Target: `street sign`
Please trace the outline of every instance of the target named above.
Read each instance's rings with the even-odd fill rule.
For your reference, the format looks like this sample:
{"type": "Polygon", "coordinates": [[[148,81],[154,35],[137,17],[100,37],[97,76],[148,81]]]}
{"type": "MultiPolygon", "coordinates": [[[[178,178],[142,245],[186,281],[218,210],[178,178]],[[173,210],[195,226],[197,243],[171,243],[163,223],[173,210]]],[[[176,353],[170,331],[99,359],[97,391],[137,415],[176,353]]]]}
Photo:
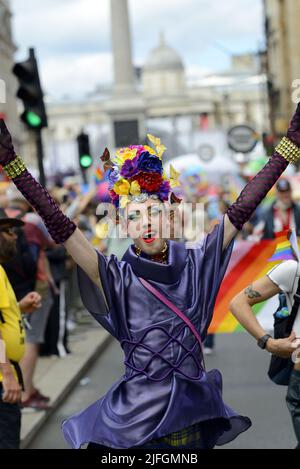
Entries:
{"type": "Polygon", "coordinates": [[[259,139],[259,136],[255,130],[251,127],[247,125],[238,125],[231,128],[228,133],[228,144],[231,149],[236,152],[241,153],[248,153],[253,151],[259,139]]]}

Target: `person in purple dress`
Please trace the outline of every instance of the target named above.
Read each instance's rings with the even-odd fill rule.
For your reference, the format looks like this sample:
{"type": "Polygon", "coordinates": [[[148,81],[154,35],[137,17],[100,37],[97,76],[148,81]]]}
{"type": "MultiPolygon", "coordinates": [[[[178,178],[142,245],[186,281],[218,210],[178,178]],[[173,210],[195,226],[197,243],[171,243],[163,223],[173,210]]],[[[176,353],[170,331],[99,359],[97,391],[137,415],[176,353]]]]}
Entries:
{"type": "Polygon", "coordinates": [[[134,241],[120,262],[114,255],[107,257],[94,249],[74,223],[65,216],[47,191],[31,176],[22,159],[15,154],[10,134],[4,122],[0,120],[0,163],[20,191],[43,219],[48,230],[54,240],[64,245],[78,266],[79,285],[84,305],[101,325],[107,329],[119,342],[124,352],[124,374],[98,401],[63,422],[62,430],[66,439],[72,447],[79,448],[87,442],[90,448],[210,448],[227,443],[252,426],[249,418],[240,415],[222,401],[222,378],[219,370],[205,371],[201,346],[212,318],[215,300],[229,261],[235,236],[289,164],[300,158],[300,104],[289,126],[287,134],[279,144],[264,168],[248,183],[211,233],[206,235],[200,246],[189,249],[183,244],[160,236],[164,224],[171,224],[171,215],[167,223],[168,204],[174,199],[171,186],[176,185],[176,171],[168,179],[162,165],[163,148],[158,139],[151,138],[155,148],[136,145],[119,151],[111,161],[106,154],[112,200],[119,212],[121,221],[134,241]]]}

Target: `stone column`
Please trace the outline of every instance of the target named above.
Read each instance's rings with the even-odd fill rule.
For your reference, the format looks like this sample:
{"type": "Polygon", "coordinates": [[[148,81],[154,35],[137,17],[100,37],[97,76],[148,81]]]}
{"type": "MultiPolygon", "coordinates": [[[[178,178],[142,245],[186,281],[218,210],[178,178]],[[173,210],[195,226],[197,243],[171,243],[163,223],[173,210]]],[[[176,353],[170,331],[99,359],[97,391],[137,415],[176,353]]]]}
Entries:
{"type": "Polygon", "coordinates": [[[133,92],[135,87],[133,66],[132,61],[132,52],[129,20],[128,7],[128,0],[111,0],[110,4],[111,6],[111,28],[113,52],[114,74],[114,91],[118,94],[127,94],[133,92]]]}

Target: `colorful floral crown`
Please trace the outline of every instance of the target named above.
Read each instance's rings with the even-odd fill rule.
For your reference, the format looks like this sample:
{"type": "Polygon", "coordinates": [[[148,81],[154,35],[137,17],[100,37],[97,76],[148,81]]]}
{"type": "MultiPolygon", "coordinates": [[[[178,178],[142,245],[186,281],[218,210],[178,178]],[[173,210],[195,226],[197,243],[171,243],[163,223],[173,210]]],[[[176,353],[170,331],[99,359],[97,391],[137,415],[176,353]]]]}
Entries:
{"type": "MultiPolygon", "coordinates": [[[[106,148],[101,158],[104,163],[104,170],[108,171],[109,191],[110,196],[113,203],[117,208],[125,208],[129,201],[134,200],[141,202],[145,201],[149,197],[155,198],[164,201],[168,200],[172,189],[180,185],[179,180],[179,173],[170,165],[170,178],[168,178],[163,168],[162,157],[166,147],[162,145],[160,139],[148,134],[147,137],[156,149],[146,145],[133,145],[118,150],[115,157],[111,158],[108,149],[106,148]]],[[[172,203],[180,201],[172,191],[171,198],[172,203]]]]}

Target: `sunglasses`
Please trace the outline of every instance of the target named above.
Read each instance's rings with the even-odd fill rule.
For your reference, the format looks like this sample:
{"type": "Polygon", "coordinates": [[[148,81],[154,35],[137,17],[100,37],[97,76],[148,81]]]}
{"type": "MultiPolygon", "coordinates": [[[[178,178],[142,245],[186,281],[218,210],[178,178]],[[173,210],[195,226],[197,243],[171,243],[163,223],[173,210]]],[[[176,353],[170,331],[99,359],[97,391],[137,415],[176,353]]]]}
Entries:
{"type": "Polygon", "coordinates": [[[5,233],[10,235],[11,236],[15,234],[16,233],[16,229],[12,227],[2,227],[4,228],[0,228],[0,233],[5,233]]]}

